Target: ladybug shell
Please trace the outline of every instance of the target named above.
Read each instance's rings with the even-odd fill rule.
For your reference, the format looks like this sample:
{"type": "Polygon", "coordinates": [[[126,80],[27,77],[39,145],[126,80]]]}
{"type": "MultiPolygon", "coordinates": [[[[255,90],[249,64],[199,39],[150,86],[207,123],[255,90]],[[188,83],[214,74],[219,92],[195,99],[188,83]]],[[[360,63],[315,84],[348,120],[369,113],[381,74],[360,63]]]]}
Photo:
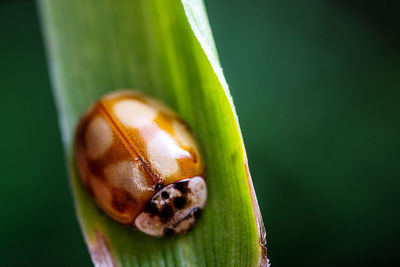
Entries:
{"type": "Polygon", "coordinates": [[[204,175],[204,167],[203,160],[196,143],[186,123],[174,112],[163,104],[149,97],[133,91],[118,91],[105,96],[95,103],[81,119],[77,128],[75,140],[76,160],[79,173],[84,185],[103,211],[117,221],[126,224],[134,223],[135,218],[145,209],[147,204],[157,192],[169,185],[185,179],[204,175]]]}

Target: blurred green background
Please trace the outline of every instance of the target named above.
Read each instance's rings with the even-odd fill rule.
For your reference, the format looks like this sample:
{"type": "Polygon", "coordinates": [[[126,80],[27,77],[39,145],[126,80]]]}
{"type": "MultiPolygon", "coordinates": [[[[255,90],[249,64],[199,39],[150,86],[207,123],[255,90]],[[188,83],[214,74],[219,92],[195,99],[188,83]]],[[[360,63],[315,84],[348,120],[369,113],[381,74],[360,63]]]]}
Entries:
{"type": "MultiPolygon", "coordinates": [[[[400,104],[400,38],[399,17],[400,5],[398,1],[273,1],[205,0],[222,65],[237,108],[255,186],[267,231],[269,257],[274,266],[380,266],[400,264],[400,211],[399,207],[400,171],[400,104]]],[[[0,1],[0,114],[1,118],[0,159],[0,266],[90,266],[91,264],[75,215],[65,169],[56,112],[51,93],[45,54],[35,2],[27,0],[0,1]]]]}

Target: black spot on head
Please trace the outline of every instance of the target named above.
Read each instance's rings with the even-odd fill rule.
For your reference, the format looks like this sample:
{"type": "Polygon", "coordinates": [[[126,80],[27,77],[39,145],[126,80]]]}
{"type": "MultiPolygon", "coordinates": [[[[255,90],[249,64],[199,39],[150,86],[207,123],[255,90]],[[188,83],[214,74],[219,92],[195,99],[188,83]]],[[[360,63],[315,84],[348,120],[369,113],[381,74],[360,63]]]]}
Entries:
{"type": "Polygon", "coordinates": [[[195,219],[199,219],[201,217],[202,211],[200,208],[197,207],[193,209],[193,216],[195,219]]]}
{"type": "Polygon", "coordinates": [[[169,198],[169,196],[168,192],[164,191],[161,193],[162,198],[167,199],[169,198]]]}
{"type": "Polygon", "coordinates": [[[162,209],[160,213],[160,217],[165,219],[169,218],[173,215],[173,211],[170,205],[165,205],[162,209]]]}
{"type": "Polygon", "coordinates": [[[151,214],[152,215],[158,214],[159,212],[157,207],[155,203],[151,200],[150,201],[149,200],[144,208],[144,211],[151,214]]]}
{"type": "Polygon", "coordinates": [[[174,204],[175,208],[180,209],[181,209],[185,206],[186,202],[186,199],[183,197],[178,197],[174,198],[174,204]]]}
{"type": "Polygon", "coordinates": [[[162,188],[163,185],[158,183],[157,184],[156,183],[154,187],[156,191],[162,188]]]}
{"type": "Polygon", "coordinates": [[[163,231],[165,236],[171,236],[175,234],[175,230],[171,228],[164,228],[164,229],[163,231]]]}
{"type": "Polygon", "coordinates": [[[188,181],[183,181],[175,183],[175,189],[179,190],[182,194],[186,194],[187,192],[188,181]]]}

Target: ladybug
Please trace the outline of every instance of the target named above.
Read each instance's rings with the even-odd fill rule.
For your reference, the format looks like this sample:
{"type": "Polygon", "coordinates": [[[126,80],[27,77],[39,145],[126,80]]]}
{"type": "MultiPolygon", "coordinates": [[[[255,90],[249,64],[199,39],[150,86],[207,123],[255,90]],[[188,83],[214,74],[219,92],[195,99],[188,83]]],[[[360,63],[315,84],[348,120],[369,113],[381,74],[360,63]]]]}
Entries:
{"type": "Polygon", "coordinates": [[[204,160],[197,144],[187,124],[177,114],[164,104],[150,97],[135,91],[114,91],[104,96],[93,105],[81,118],[76,130],[75,141],[76,164],[79,175],[86,189],[100,208],[113,219],[123,224],[129,224],[146,234],[159,237],[183,233],[189,231],[200,216],[206,202],[207,192],[204,160]]]}

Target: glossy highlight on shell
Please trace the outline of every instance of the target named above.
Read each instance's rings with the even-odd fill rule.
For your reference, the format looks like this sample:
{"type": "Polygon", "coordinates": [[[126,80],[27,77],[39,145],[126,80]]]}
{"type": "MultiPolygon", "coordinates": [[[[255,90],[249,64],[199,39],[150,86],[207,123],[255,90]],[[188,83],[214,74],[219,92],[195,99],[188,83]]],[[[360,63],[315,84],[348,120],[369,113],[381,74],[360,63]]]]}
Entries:
{"type": "Polygon", "coordinates": [[[92,106],[82,117],[76,130],[75,143],[76,160],[78,172],[84,185],[97,204],[108,216],[123,224],[130,224],[148,235],[157,236],[171,235],[188,232],[200,216],[205,204],[207,196],[204,161],[197,144],[187,124],[173,111],[168,107],[154,99],[134,91],[117,91],[103,97],[92,106]]]}

